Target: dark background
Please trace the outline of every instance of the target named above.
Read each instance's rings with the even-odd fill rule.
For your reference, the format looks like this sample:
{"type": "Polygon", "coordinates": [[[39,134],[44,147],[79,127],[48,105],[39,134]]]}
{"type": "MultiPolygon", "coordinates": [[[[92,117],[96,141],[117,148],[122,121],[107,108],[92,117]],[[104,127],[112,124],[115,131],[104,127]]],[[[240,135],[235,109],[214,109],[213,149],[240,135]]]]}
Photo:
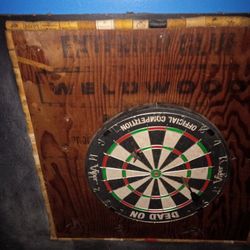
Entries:
{"type": "MultiPolygon", "coordinates": [[[[245,244],[201,243],[152,243],[125,241],[108,241],[78,240],[74,241],[66,240],[50,240],[47,216],[35,169],[31,146],[27,132],[25,118],[21,105],[10,59],[8,55],[4,30],[5,21],[11,19],[19,20],[38,19],[46,19],[49,17],[39,17],[4,16],[0,16],[0,172],[0,250],[11,249],[35,249],[58,249],[62,250],[67,249],[163,249],[175,250],[182,249],[204,249],[208,250],[213,249],[227,249],[234,250],[249,249],[249,245],[245,244]]],[[[58,19],[57,15],[49,18],[51,20],[58,19]]],[[[78,15],[73,17],[71,19],[79,19],[78,15]]]]}

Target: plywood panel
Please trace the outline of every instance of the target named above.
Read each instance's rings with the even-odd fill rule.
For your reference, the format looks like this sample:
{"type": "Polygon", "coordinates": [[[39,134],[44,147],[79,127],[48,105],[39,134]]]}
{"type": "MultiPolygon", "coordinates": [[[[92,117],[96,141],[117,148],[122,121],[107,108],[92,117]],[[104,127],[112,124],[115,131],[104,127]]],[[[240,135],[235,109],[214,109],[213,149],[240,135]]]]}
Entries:
{"type": "Polygon", "coordinates": [[[30,115],[40,162],[42,184],[47,202],[54,237],[71,238],[140,238],[230,240],[246,240],[249,226],[249,123],[249,119],[250,31],[249,27],[193,27],[187,28],[132,30],[98,30],[88,29],[84,30],[42,29],[35,30],[23,29],[8,31],[9,46],[16,72],[21,74],[24,94],[19,84],[25,108],[26,102],[30,115]],[[187,107],[202,114],[218,127],[226,140],[232,157],[231,175],[222,194],[210,205],[195,215],[184,220],[165,224],[146,224],[125,219],[106,208],[96,198],[88,186],[85,170],[85,155],[91,138],[107,119],[126,109],[145,103],[169,103],[187,107]]]}

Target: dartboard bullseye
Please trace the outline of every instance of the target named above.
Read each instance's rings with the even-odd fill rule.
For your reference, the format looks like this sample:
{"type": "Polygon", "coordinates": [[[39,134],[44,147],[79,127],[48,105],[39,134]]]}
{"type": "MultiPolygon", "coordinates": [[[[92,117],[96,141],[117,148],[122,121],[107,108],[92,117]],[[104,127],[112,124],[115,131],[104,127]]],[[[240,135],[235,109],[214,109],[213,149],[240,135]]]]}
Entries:
{"type": "Polygon", "coordinates": [[[221,191],[229,170],[229,159],[228,152],[222,137],[217,129],[203,117],[186,109],[170,106],[151,105],[133,109],[121,114],[107,122],[101,130],[94,137],[89,147],[86,163],[87,175],[91,189],[105,205],[121,215],[134,220],[156,223],[173,221],[182,219],[195,213],[200,209],[207,206],[221,191]]]}

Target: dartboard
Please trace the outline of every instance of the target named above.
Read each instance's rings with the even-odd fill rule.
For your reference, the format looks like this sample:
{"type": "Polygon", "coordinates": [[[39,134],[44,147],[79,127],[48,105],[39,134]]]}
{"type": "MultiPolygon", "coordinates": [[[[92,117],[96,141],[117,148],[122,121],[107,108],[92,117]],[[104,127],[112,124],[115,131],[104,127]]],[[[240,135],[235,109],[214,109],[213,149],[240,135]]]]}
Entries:
{"type": "Polygon", "coordinates": [[[133,220],[155,223],[175,221],[192,215],[209,204],[221,191],[229,171],[229,157],[226,145],[217,128],[204,117],[187,109],[171,106],[149,105],[132,109],[118,115],[105,123],[93,138],[89,146],[86,163],[86,169],[90,188],[104,205],[119,214],[133,220]]]}

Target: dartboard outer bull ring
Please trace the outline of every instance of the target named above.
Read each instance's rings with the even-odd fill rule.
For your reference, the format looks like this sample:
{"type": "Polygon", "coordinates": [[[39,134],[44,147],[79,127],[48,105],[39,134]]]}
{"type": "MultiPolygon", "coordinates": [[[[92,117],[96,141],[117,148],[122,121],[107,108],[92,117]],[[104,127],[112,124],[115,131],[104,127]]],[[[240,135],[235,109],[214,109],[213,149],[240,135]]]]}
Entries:
{"type": "Polygon", "coordinates": [[[179,220],[195,214],[200,209],[205,207],[221,192],[229,171],[229,155],[224,140],[215,126],[202,116],[187,109],[173,106],[155,105],[149,105],[135,108],[120,114],[105,123],[102,129],[97,132],[90,144],[87,155],[86,164],[86,169],[89,183],[92,190],[103,203],[107,207],[111,208],[117,213],[127,218],[143,222],[158,223],[169,222],[179,220]]]}

